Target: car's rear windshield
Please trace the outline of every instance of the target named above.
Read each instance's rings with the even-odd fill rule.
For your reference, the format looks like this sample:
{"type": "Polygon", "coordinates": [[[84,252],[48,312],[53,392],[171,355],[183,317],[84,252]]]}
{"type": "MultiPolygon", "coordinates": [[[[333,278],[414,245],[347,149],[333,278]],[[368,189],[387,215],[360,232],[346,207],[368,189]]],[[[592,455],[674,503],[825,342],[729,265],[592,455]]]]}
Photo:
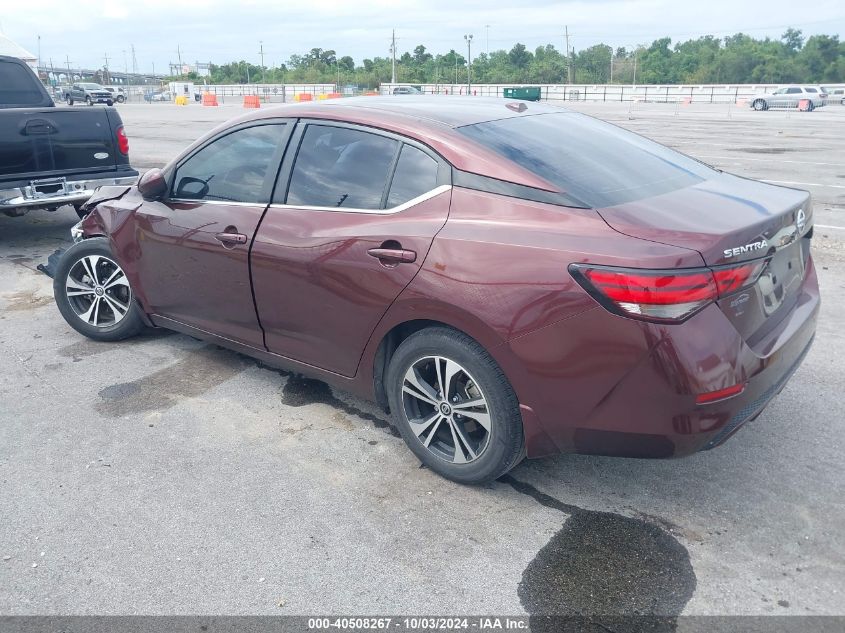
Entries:
{"type": "Polygon", "coordinates": [[[561,112],[509,118],[460,127],[460,132],[547,180],[587,206],[605,207],[663,194],[701,182],[714,174],[712,169],[694,160],[631,132],[588,116],[570,112],[561,112]]]}
{"type": "Polygon", "coordinates": [[[45,97],[35,77],[34,73],[27,68],[17,63],[0,61],[0,106],[18,106],[43,105],[45,97]]]}

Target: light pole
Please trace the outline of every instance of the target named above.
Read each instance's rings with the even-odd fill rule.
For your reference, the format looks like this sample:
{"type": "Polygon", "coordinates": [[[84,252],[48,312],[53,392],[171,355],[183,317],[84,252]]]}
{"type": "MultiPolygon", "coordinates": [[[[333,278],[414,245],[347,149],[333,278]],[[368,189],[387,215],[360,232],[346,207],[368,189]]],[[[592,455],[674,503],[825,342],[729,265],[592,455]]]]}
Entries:
{"type": "Polygon", "coordinates": [[[262,83],[266,83],[265,73],[266,73],[264,65],[264,60],[263,41],[260,41],[260,54],[261,58],[262,78],[262,83]]]}
{"type": "Polygon", "coordinates": [[[468,56],[467,61],[467,86],[468,90],[467,94],[470,95],[471,93],[471,43],[473,38],[473,34],[466,35],[465,33],[464,38],[467,43],[468,56]]]}

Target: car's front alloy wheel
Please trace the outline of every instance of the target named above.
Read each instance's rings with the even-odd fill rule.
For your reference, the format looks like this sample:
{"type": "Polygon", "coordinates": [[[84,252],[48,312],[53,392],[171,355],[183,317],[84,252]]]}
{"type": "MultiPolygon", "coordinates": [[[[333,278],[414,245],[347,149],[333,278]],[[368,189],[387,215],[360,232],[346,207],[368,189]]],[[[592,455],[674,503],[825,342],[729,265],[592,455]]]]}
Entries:
{"type": "Polygon", "coordinates": [[[500,367],[484,348],[466,334],[444,327],[431,327],[412,334],[399,345],[391,359],[386,378],[386,385],[390,407],[399,430],[408,446],[425,465],[439,474],[460,483],[475,484],[485,483],[495,479],[513,468],[523,457],[523,437],[522,420],[516,395],[500,367]]]}
{"type": "Polygon", "coordinates": [[[64,253],[58,265],[54,279],[54,297],[61,313],[69,325],[84,335],[96,340],[111,341],[123,339],[138,333],[144,327],[139,307],[134,301],[128,278],[111,253],[106,238],[95,238],[77,243],[64,253]]]}

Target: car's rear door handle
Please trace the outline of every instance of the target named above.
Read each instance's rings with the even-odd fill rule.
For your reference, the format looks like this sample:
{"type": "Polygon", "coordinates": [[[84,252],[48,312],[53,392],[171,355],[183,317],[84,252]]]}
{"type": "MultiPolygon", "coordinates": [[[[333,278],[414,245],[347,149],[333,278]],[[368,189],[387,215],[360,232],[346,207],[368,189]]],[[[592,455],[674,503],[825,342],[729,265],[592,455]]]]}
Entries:
{"type": "Polygon", "coordinates": [[[416,261],[417,254],[413,251],[404,249],[392,248],[373,248],[366,251],[369,255],[378,259],[383,262],[392,263],[412,263],[416,261]]]}
{"type": "Polygon", "coordinates": [[[245,244],[247,241],[247,237],[245,234],[229,232],[216,233],[215,237],[221,242],[225,244],[245,244]]]}

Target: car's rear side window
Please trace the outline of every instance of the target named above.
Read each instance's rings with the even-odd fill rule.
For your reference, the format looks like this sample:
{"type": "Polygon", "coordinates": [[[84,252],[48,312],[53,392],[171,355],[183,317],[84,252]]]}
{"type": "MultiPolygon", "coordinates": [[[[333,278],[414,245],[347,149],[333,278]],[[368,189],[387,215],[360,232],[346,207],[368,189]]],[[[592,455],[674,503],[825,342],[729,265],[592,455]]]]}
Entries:
{"type": "Polygon", "coordinates": [[[662,194],[698,183],[714,174],[711,168],[648,139],[585,115],[569,112],[563,112],[509,118],[461,127],[459,131],[477,142],[538,175],[587,206],[604,207],[662,194]]]}
{"type": "Polygon", "coordinates": [[[399,145],[398,141],[360,130],[326,125],[309,124],[302,139],[292,173],[286,201],[288,205],[349,208],[375,210],[380,209],[390,173],[399,145]]]}
{"type": "Polygon", "coordinates": [[[423,151],[406,144],[402,148],[392,181],[386,207],[393,208],[436,188],[438,177],[438,163],[423,151]]]}
{"type": "Polygon", "coordinates": [[[42,104],[45,98],[32,72],[19,64],[10,62],[0,62],[0,104],[10,106],[17,106],[38,105],[42,104]]]}

